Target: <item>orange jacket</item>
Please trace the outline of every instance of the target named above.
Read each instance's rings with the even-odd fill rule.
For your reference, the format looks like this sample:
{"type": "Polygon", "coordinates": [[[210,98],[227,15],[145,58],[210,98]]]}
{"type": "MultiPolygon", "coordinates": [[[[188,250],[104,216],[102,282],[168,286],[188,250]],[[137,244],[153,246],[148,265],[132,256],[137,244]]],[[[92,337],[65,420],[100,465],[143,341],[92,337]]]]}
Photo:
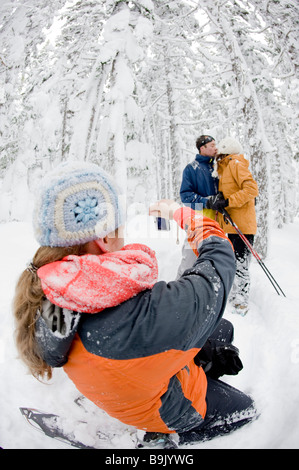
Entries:
{"type": "MultiPolygon", "coordinates": [[[[173,405],[179,409],[180,403],[183,399],[190,400],[190,406],[196,424],[200,423],[200,417],[204,418],[206,411],[206,398],[207,381],[204,371],[195,364],[193,359],[200,349],[195,347],[185,351],[174,348],[156,354],[152,353],[144,357],[136,357],[119,359],[103,357],[92,348],[88,351],[89,346],[81,335],[76,335],[71,348],[68,361],[64,367],[65,371],[81,393],[110,415],[127,424],[134,426],[139,429],[169,433],[173,432],[172,426],[168,427],[167,418],[170,411],[165,411],[165,418],[161,410],[169,407],[167,396],[173,388],[179,387],[182,395],[175,398],[173,405]]],[[[176,409],[178,425],[189,425],[181,419],[176,409]]],[[[190,419],[190,409],[186,407],[186,413],[190,419]]],[[[91,317],[97,325],[96,317],[91,317]]]]}
{"type": "MultiPolygon", "coordinates": [[[[250,163],[241,155],[230,154],[224,157],[218,164],[219,187],[219,191],[223,193],[224,197],[229,200],[229,205],[226,209],[232,219],[244,234],[255,234],[257,229],[255,207],[255,199],[258,195],[258,188],[257,184],[248,168],[250,163]]],[[[229,224],[225,223],[221,214],[218,214],[218,221],[220,225],[226,233],[236,233],[234,228],[229,224]]]]}

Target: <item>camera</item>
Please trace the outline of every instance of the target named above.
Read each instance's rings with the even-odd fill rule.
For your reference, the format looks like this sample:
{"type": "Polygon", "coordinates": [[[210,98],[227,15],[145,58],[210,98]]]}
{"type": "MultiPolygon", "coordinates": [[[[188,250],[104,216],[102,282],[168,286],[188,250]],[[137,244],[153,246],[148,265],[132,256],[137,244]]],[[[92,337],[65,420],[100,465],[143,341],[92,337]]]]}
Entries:
{"type": "Polygon", "coordinates": [[[170,229],[170,221],[167,219],[159,217],[156,217],[156,222],[158,231],[159,230],[164,230],[169,231],[170,229]]]}

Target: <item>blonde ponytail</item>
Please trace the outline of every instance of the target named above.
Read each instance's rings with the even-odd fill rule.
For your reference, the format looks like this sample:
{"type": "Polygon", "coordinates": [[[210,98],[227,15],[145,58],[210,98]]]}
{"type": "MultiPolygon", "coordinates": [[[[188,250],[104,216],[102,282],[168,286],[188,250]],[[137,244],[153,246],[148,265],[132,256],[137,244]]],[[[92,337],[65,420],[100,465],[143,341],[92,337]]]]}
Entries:
{"type": "Polygon", "coordinates": [[[65,256],[72,254],[81,255],[85,252],[85,244],[71,247],[40,247],[37,251],[30,266],[21,274],[16,287],[13,308],[16,328],[15,332],[16,340],[16,344],[20,359],[25,363],[34,377],[38,379],[43,378],[50,380],[52,376],[52,369],[43,361],[37,344],[35,340],[35,323],[38,311],[41,307],[44,296],[40,280],[36,272],[37,269],[44,265],[61,259],[65,256]]]}

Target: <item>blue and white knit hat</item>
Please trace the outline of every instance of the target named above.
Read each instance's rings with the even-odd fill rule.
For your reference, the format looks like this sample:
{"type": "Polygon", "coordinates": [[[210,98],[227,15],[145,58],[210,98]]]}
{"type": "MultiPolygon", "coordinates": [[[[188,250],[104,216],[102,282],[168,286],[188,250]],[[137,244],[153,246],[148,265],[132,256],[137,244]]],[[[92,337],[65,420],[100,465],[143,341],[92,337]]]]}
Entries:
{"type": "Polygon", "coordinates": [[[36,199],[33,222],[35,237],[41,246],[63,247],[83,244],[89,241],[104,237],[113,231],[124,223],[124,212],[121,207],[119,191],[109,175],[97,165],[83,162],[64,162],[51,172],[42,180],[36,199]]]}

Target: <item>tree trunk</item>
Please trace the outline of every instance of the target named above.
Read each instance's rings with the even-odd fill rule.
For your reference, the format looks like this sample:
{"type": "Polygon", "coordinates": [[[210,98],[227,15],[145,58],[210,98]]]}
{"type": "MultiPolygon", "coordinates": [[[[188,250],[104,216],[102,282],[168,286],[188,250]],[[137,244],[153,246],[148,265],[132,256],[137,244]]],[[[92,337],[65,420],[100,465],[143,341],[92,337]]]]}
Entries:
{"type": "Polygon", "coordinates": [[[268,164],[269,156],[268,152],[270,147],[266,138],[263,119],[256,91],[244,56],[227,20],[225,19],[224,14],[220,14],[218,18],[218,23],[222,29],[223,41],[231,60],[234,77],[238,91],[240,96],[239,103],[243,116],[243,127],[244,140],[250,150],[251,169],[254,179],[258,182],[259,195],[256,201],[256,205],[257,223],[258,229],[255,241],[256,248],[261,256],[266,257],[268,245],[269,217],[269,171],[268,164]]]}

